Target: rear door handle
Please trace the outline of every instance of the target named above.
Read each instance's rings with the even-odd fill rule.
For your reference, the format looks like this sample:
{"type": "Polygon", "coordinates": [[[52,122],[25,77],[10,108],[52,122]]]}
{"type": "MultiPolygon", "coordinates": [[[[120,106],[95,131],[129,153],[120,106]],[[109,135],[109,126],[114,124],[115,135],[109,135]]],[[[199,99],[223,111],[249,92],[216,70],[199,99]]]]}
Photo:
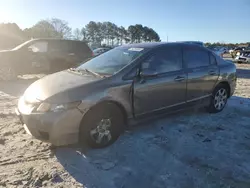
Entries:
{"type": "Polygon", "coordinates": [[[177,76],[174,80],[179,82],[185,80],[185,77],[181,76],[177,76]]]}

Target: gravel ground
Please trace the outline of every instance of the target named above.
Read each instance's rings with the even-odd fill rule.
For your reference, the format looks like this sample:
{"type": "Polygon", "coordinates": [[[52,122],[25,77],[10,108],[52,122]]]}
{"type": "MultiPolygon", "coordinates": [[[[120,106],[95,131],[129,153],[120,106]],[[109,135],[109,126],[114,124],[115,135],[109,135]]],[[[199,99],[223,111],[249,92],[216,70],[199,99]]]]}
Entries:
{"type": "Polygon", "coordinates": [[[118,141],[108,148],[95,150],[85,149],[80,149],[73,147],[54,148],[49,144],[31,138],[25,132],[13,111],[17,101],[17,97],[21,95],[27,86],[34,80],[24,79],[17,82],[0,83],[0,187],[91,187],[128,188],[136,188],[140,187],[147,188],[161,188],[165,187],[182,188],[198,187],[207,188],[220,187],[224,188],[235,187],[250,187],[250,97],[250,65],[238,65],[238,80],[236,93],[229,101],[223,112],[216,114],[209,114],[196,108],[191,112],[185,112],[169,116],[137,126],[125,132],[118,141]]]}

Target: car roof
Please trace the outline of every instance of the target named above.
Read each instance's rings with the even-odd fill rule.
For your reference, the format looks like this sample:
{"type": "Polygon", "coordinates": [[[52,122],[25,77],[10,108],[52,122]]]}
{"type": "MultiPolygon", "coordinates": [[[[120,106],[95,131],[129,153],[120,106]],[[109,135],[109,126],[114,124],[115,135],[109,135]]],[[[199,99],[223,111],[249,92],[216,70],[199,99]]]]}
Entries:
{"type": "Polygon", "coordinates": [[[30,40],[33,41],[41,41],[39,40],[44,41],[65,41],[68,42],[66,41],[73,42],[78,42],[87,43],[84,41],[75,40],[67,39],[53,38],[34,38],[30,40]]]}
{"type": "Polygon", "coordinates": [[[126,44],[118,47],[118,48],[121,47],[128,47],[129,49],[129,47],[133,48],[131,47],[136,48],[152,48],[166,44],[168,43],[162,42],[147,42],[145,43],[138,43],[126,44]]]}
{"type": "Polygon", "coordinates": [[[142,43],[128,44],[117,47],[120,48],[155,48],[160,46],[164,46],[177,45],[175,44],[186,46],[198,46],[202,48],[204,46],[199,45],[195,43],[179,42],[148,42],[146,43],[142,43]]]}

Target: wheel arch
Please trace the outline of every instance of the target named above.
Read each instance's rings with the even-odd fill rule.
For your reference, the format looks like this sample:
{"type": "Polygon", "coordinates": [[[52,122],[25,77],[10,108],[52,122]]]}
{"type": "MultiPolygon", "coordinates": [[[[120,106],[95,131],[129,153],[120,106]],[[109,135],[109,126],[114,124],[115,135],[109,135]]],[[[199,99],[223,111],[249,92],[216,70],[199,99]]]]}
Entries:
{"type": "MultiPolygon", "coordinates": [[[[88,118],[95,118],[95,113],[92,112],[99,112],[97,111],[101,109],[99,108],[104,108],[108,105],[111,104],[115,106],[115,112],[116,110],[116,108],[120,110],[122,114],[124,122],[122,126],[125,126],[120,128],[122,128],[121,131],[123,131],[126,125],[126,120],[127,122],[126,116],[126,112],[124,107],[118,102],[110,100],[104,100],[106,101],[101,101],[95,104],[88,109],[84,114],[80,123],[79,127],[78,142],[81,143],[87,143],[91,145],[93,145],[91,146],[97,148],[101,147],[99,146],[91,144],[92,143],[88,141],[88,136],[86,136],[85,126],[84,125],[88,124],[88,118]]],[[[114,137],[113,141],[109,142],[112,143],[120,136],[120,135],[120,133],[114,137]]],[[[114,111],[114,108],[112,108],[113,109],[114,111]]]]}
{"type": "Polygon", "coordinates": [[[83,120],[85,116],[96,108],[104,107],[105,106],[109,104],[113,104],[114,105],[122,112],[123,118],[125,125],[127,124],[128,113],[127,112],[125,108],[122,104],[117,101],[111,100],[103,100],[105,101],[101,101],[95,104],[91,107],[88,110],[84,115],[82,119],[83,120]]]}
{"type": "Polygon", "coordinates": [[[229,83],[227,82],[229,81],[222,81],[218,83],[215,88],[219,86],[219,85],[223,85],[227,88],[228,92],[228,99],[230,97],[231,91],[231,87],[229,83]]]}

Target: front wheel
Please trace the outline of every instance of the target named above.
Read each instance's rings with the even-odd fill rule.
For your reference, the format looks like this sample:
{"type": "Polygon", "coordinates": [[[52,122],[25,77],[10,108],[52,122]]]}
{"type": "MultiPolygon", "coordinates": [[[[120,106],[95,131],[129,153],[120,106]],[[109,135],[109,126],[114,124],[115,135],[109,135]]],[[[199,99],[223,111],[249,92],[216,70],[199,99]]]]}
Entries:
{"type": "Polygon", "coordinates": [[[208,110],[211,113],[217,113],[223,110],[227,103],[228,95],[229,95],[228,90],[228,88],[223,84],[221,84],[217,86],[214,90],[211,100],[208,110]]]}
{"type": "Polygon", "coordinates": [[[86,114],[86,117],[84,117],[80,127],[80,135],[79,133],[80,142],[86,142],[90,147],[97,148],[102,148],[112,144],[112,143],[116,141],[124,129],[124,117],[121,111],[115,104],[109,103],[104,105],[98,106],[96,107],[86,114]]]}

